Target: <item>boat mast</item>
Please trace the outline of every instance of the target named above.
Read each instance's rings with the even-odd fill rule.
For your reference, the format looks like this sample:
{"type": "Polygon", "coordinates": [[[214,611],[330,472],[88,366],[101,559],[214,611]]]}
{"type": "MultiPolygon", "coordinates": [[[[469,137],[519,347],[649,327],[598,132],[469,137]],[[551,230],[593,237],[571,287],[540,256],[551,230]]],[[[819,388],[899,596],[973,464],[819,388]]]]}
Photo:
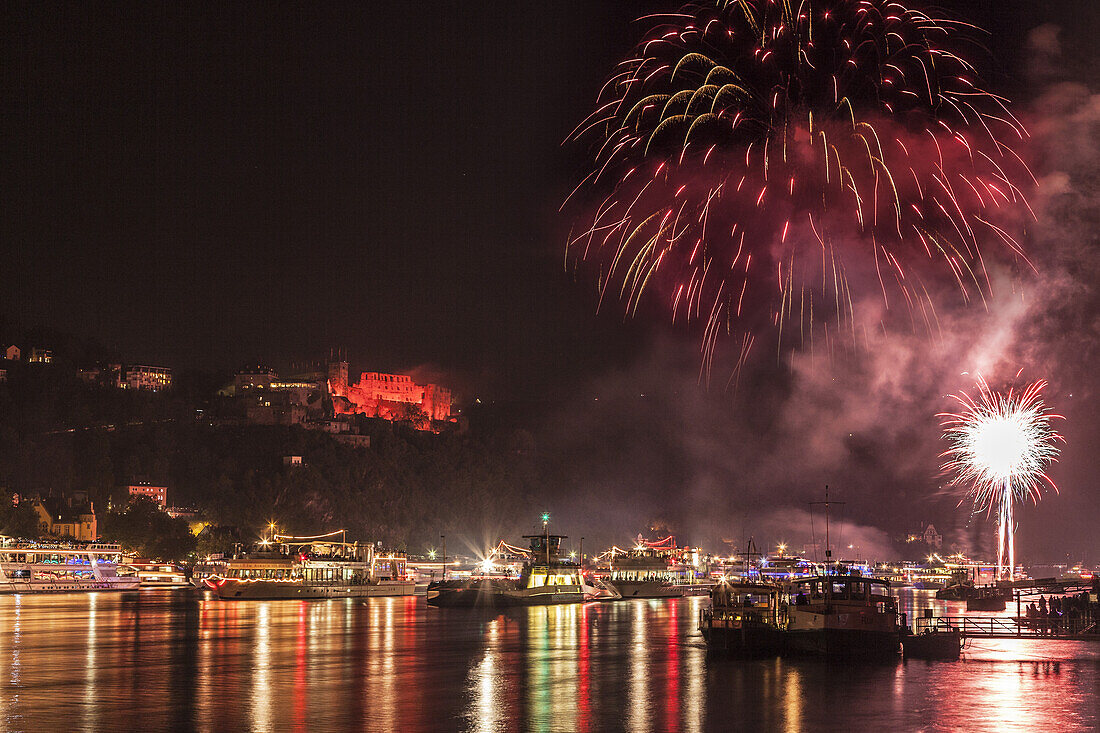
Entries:
{"type": "Polygon", "coordinates": [[[750,571],[750,563],[752,558],[761,556],[761,553],[757,551],[753,537],[750,536],[746,545],[746,551],[741,554],[742,560],[742,577],[748,578],[750,571]]]}
{"type": "Polygon", "coordinates": [[[826,528],[825,564],[828,565],[831,561],[832,554],[830,544],[829,509],[830,503],[843,504],[846,502],[830,502],[828,494],[828,484],[825,487],[825,498],[824,502],[810,502],[811,507],[814,505],[824,505],[825,512],[826,528]]]}
{"type": "Polygon", "coordinates": [[[544,528],[544,540],[546,552],[546,558],[547,566],[549,569],[550,561],[550,548],[548,538],[548,525],[550,517],[549,513],[542,513],[542,520],[544,528]]]}

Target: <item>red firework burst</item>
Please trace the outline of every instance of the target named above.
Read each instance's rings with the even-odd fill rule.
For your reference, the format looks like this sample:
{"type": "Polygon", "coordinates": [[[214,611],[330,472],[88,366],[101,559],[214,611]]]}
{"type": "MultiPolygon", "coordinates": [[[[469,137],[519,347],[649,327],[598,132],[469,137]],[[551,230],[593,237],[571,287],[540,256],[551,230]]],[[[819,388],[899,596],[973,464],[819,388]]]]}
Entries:
{"type": "Polygon", "coordinates": [[[740,330],[743,359],[758,325],[776,326],[780,348],[792,332],[802,341],[854,327],[853,282],[873,282],[887,308],[900,302],[914,320],[935,327],[934,284],[950,278],[966,300],[988,296],[990,284],[983,253],[991,248],[1027,261],[1009,222],[1030,211],[1024,190],[1035,181],[1014,146],[1027,136],[1004,99],[983,90],[975,67],[951,49],[966,37],[962,24],[933,18],[889,0],[727,0],[688,6],[680,13],[655,18],[653,28],[601,89],[596,110],[569,137],[592,142],[594,168],[577,188],[599,203],[570,238],[568,256],[600,264],[600,297],[619,297],[630,314],[649,290],[657,290],[674,319],[702,322],[704,362],[709,362],[719,332],[740,330]]]}

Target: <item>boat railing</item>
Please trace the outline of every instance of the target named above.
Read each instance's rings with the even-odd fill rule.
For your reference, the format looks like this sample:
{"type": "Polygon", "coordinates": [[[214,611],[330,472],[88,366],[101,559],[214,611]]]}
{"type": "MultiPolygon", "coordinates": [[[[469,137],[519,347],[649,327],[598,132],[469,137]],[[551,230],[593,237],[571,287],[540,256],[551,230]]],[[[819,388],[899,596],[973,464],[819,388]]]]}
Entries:
{"type": "Polygon", "coordinates": [[[786,616],[778,609],[764,605],[762,606],[749,606],[718,608],[707,607],[700,610],[700,627],[707,627],[738,628],[744,626],[755,626],[759,625],[782,626],[786,620],[786,616]]]}
{"type": "Polygon", "coordinates": [[[45,543],[29,542],[31,543],[6,543],[0,544],[0,553],[7,555],[15,554],[24,555],[43,555],[47,554],[85,556],[96,555],[122,555],[123,551],[120,545],[116,544],[90,543],[85,545],[53,542],[45,543]]]}

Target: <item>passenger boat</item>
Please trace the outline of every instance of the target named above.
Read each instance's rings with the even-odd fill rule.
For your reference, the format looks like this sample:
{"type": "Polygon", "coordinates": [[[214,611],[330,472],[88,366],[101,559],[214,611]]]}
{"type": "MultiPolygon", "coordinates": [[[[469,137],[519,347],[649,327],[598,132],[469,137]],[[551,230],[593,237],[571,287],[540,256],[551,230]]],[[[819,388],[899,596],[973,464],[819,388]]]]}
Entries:
{"type": "Polygon", "coordinates": [[[700,629],[710,649],[741,657],[762,657],[779,655],[783,650],[786,615],[781,586],[769,582],[729,579],[724,578],[717,583],[711,593],[711,607],[702,609],[700,617],[700,629]]]}
{"type": "Polygon", "coordinates": [[[190,580],[184,569],[177,565],[146,561],[132,561],[118,567],[117,571],[119,575],[124,577],[133,576],[138,578],[141,587],[186,587],[190,585],[190,580]]]}
{"type": "Polygon", "coordinates": [[[0,593],[39,593],[134,590],[140,583],[139,578],[118,576],[117,568],[123,554],[120,545],[92,544],[86,546],[32,543],[13,543],[0,546],[0,593]]]}
{"type": "Polygon", "coordinates": [[[444,580],[431,583],[427,590],[427,604],[439,607],[483,607],[551,605],[614,599],[619,592],[612,587],[590,585],[585,577],[579,564],[560,556],[561,540],[567,536],[545,534],[524,536],[530,541],[530,549],[519,578],[480,577],[458,580],[444,580]]]}
{"type": "Polygon", "coordinates": [[[801,557],[779,553],[762,558],[759,563],[758,574],[762,578],[776,583],[780,583],[804,577],[809,577],[815,574],[819,568],[811,561],[801,557]]]}
{"type": "Polygon", "coordinates": [[[876,658],[898,655],[901,631],[895,598],[888,594],[888,581],[859,575],[834,573],[793,581],[789,586],[790,602],[785,646],[789,652],[829,656],[876,658]]]}
{"type": "Polygon", "coordinates": [[[314,599],[414,595],[416,583],[405,576],[405,558],[403,554],[377,552],[374,545],[331,541],[324,538],[332,534],[306,538],[277,535],[257,549],[240,557],[226,560],[223,573],[204,577],[203,584],[223,600],[247,600],[314,599]]]}
{"type": "Polygon", "coordinates": [[[675,538],[670,536],[656,542],[648,542],[639,538],[634,548],[619,556],[613,547],[611,559],[609,579],[624,599],[637,598],[666,598],[709,593],[714,584],[707,579],[700,578],[694,567],[683,557],[691,550],[675,546],[675,538]]]}

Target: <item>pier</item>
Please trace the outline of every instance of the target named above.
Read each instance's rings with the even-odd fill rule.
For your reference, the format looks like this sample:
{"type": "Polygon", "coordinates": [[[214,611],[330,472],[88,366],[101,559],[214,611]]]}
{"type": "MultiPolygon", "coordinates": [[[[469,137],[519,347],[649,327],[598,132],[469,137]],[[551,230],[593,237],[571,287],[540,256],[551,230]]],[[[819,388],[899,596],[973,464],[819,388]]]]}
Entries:
{"type": "Polygon", "coordinates": [[[978,616],[974,615],[940,616],[928,615],[915,619],[914,633],[919,634],[926,631],[958,631],[963,638],[1019,638],[1100,641],[1100,611],[1094,585],[1089,581],[1079,579],[1061,580],[1050,578],[1041,578],[997,586],[996,590],[1005,593],[1006,601],[1015,600],[1016,616],[978,616]],[[1023,613],[1025,603],[1033,602],[1042,597],[1057,597],[1073,609],[1055,616],[1033,616],[1023,613]],[[1081,597],[1088,598],[1082,604],[1081,597]]]}
{"type": "Polygon", "coordinates": [[[940,616],[916,619],[914,630],[916,634],[934,630],[945,631],[958,631],[963,638],[1010,638],[1079,640],[1100,642],[1100,630],[1095,619],[1085,618],[1072,619],[1064,618],[1055,621],[1048,619],[1036,619],[1024,617],[968,616],[940,616]]]}

